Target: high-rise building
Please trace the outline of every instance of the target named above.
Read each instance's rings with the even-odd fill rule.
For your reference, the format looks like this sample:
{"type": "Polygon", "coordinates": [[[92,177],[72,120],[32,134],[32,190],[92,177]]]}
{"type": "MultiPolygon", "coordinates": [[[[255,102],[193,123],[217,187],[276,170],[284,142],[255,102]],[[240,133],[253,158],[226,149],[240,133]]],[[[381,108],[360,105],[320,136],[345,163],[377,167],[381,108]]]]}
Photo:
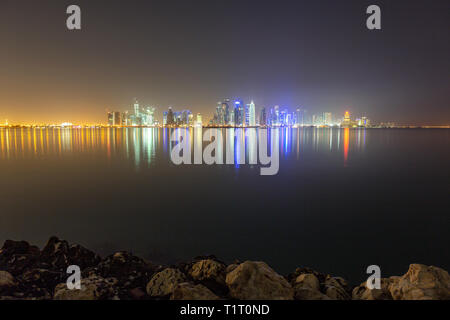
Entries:
{"type": "Polygon", "coordinates": [[[243,126],[245,123],[245,109],[241,100],[236,100],[235,102],[234,115],[235,121],[234,121],[236,126],[243,126]]]}
{"type": "Polygon", "coordinates": [[[136,118],[139,117],[140,112],[139,111],[139,104],[138,100],[135,100],[134,107],[134,114],[136,118]]]}
{"type": "Polygon", "coordinates": [[[114,114],[113,112],[109,112],[107,113],[108,121],[108,125],[112,126],[114,122],[114,114]]]}
{"type": "Polygon", "coordinates": [[[202,127],[202,115],[199,113],[197,114],[196,125],[200,127],[201,125],[202,127]]]}
{"type": "Polygon", "coordinates": [[[346,127],[351,127],[352,125],[351,119],[350,117],[350,113],[347,111],[346,111],[342,122],[341,125],[341,126],[346,127]]]}
{"type": "Polygon", "coordinates": [[[253,101],[251,101],[251,103],[247,105],[248,109],[248,120],[247,124],[250,126],[256,126],[256,120],[255,109],[255,105],[253,101]]]}
{"type": "Polygon", "coordinates": [[[267,125],[267,118],[266,109],[264,107],[261,109],[259,123],[262,127],[263,126],[267,125]]]}
{"type": "Polygon", "coordinates": [[[175,123],[174,113],[173,112],[171,107],[169,107],[167,115],[167,125],[174,125],[175,123]]]}
{"type": "Polygon", "coordinates": [[[223,125],[224,121],[224,116],[222,106],[222,102],[218,102],[216,108],[216,124],[219,125],[223,125]]]}
{"type": "Polygon", "coordinates": [[[274,120],[272,125],[279,126],[280,124],[280,117],[279,106],[275,106],[274,109],[274,120]]]}
{"type": "Polygon", "coordinates": [[[121,126],[122,124],[122,113],[120,112],[108,112],[108,125],[113,126],[121,126]]]}
{"type": "Polygon", "coordinates": [[[322,116],[322,121],[323,125],[332,125],[332,114],[328,112],[324,112],[322,116]]]}
{"type": "Polygon", "coordinates": [[[223,103],[222,104],[222,109],[223,119],[224,125],[229,125],[230,123],[230,109],[229,102],[230,104],[230,99],[225,99],[223,103]]]}

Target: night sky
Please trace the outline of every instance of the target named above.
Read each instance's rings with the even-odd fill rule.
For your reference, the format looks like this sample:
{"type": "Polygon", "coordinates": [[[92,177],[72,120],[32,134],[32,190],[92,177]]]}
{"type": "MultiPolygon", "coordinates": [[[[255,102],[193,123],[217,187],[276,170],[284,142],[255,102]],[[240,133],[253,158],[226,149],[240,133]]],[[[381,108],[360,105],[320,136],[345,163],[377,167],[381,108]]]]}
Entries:
{"type": "Polygon", "coordinates": [[[356,116],[365,115],[376,121],[392,121],[408,124],[450,124],[450,38],[450,4],[448,0],[416,1],[342,0],[301,1],[199,0],[186,1],[102,0],[40,0],[0,0],[0,124],[7,118],[10,122],[106,122],[106,109],[122,111],[130,109],[135,96],[142,104],[156,106],[158,119],[168,106],[203,113],[206,121],[210,118],[217,102],[226,97],[255,101],[257,108],[279,106],[293,109],[302,106],[312,113],[328,111],[342,115],[346,109],[356,116]],[[366,27],[366,7],[371,4],[380,5],[382,12],[382,31],[369,31],[366,27]],[[71,4],[80,5],[82,12],[82,31],[66,30],[66,7],[71,4]]]}

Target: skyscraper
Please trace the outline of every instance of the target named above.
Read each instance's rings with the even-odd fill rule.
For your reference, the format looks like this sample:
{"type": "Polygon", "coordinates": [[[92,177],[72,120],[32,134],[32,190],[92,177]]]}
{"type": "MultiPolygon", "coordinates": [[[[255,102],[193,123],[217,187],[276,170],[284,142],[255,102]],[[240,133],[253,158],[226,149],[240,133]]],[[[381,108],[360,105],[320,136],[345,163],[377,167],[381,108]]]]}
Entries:
{"type": "Polygon", "coordinates": [[[248,123],[246,123],[250,126],[256,126],[256,120],[255,109],[255,105],[253,101],[251,101],[251,103],[247,105],[248,109],[248,123]]]}
{"type": "Polygon", "coordinates": [[[140,112],[139,111],[139,104],[138,100],[135,100],[134,107],[134,114],[136,118],[139,117],[140,112]]]}
{"type": "Polygon", "coordinates": [[[263,107],[261,110],[260,114],[260,118],[259,123],[262,127],[263,126],[267,125],[267,118],[266,109],[263,107]]]}
{"type": "Polygon", "coordinates": [[[167,125],[174,125],[175,123],[174,114],[171,107],[169,107],[167,115],[167,125]]]}
{"type": "Polygon", "coordinates": [[[235,103],[234,113],[235,121],[235,125],[238,126],[243,126],[245,122],[245,112],[243,104],[244,103],[240,100],[236,100],[235,103]]]}
{"type": "Polygon", "coordinates": [[[230,100],[228,99],[224,99],[224,101],[222,104],[222,109],[223,121],[223,125],[229,125],[230,123],[230,108],[229,104],[230,100]]]}
{"type": "Polygon", "coordinates": [[[322,121],[324,125],[331,125],[332,123],[332,114],[328,112],[324,112],[322,117],[322,121]]]}
{"type": "Polygon", "coordinates": [[[216,124],[219,125],[223,125],[224,123],[224,116],[222,106],[222,102],[218,102],[216,108],[216,124]]]}

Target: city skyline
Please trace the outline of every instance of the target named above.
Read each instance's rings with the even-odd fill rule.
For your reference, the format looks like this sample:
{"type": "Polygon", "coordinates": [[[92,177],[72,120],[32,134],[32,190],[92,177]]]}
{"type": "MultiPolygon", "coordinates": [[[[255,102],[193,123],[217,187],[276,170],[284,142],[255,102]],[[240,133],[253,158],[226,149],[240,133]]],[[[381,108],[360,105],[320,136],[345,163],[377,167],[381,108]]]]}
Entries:
{"type": "Polygon", "coordinates": [[[107,120],[94,121],[72,121],[68,118],[61,121],[26,122],[7,119],[0,121],[0,126],[69,126],[76,125],[143,126],[192,125],[241,126],[290,126],[294,125],[303,126],[339,126],[343,124],[351,128],[350,122],[355,127],[361,126],[368,127],[372,126],[383,127],[407,126],[416,127],[449,127],[450,124],[427,125],[426,121],[419,124],[396,122],[386,119],[376,120],[364,114],[353,112],[351,108],[342,108],[342,113],[335,113],[328,111],[317,112],[301,105],[294,108],[285,106],[275,105],[271,107],[256,105],[253,99],[248,104],[239,98],[231,99],[227,98],[217,102],[216,109],[212,108],[209,112],[203,113],[192,111],[188,108],[182,108],[178,109],[172,106],[167,108],[155,106],[151,104],[142,104],[136,97],[130,106],[118,109],[106,109],[107,120]],[[167,110],[172,113],[173,121],[167,124],[167,110]],[[231,108],[230,114],[220,116],[220,111],[224,112],[227,107],[231,108]],[[275,122],[270,122],[274,116],[269,113],[277,113],[275,122]],[[281,121],[278,117],[278,111],[283,118],[281,121]]]}
{"type": "Polygon", "coordinates": [[[0,34],[4,50],[0,51],[2,74],[0,78],[0,123],[7,119],[12,123],[48,123],[75,122],[103,123],[106,109],[126,109],[133,97],[158,107],[154,115],[161,120],[162,110],[170,106],[177,109],[188,108],[209,118],[217,98],[239,96],[247,103],[253,99],[257,105],[287,107],[307,106],[308,110],[341,114],[348,109],[353,114],[364,114],[376,121],[392,121],[400,124],[423,125],[448,125],[450,121],[448,86],[449,63],[447,33],[447,2],[437,0],[431,5],[424,5],[419,1],[377,1],[383,11],[383,29],[378,31],[368,30],[365,25],[367,4],[363,1],[324,1],[319,4],[311,1],[286,1],[278,7],[263,1],[257,3],[199,1],[189,4],[182,1],[166,2],[128,1],[126,6],[110,1],[76,1],[83,13],[83,28],[77,31],[68,31],[65,25],[69,1],[32,3],[19,0],[5,2],[0,13],[0,34]],[[174,18],[173,12],[184,12],[174,18]]]}

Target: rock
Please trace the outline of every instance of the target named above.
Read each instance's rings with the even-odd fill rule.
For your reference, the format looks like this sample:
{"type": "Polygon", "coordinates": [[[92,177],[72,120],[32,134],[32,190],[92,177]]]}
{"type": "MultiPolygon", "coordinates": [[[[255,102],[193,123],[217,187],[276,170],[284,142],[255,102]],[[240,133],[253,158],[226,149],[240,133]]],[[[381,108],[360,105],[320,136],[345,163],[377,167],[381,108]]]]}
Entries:
{"type": "Polygon", "coordinates": [[[227,266],[225,271],[226,273],[227,274],[231,272],[239,266],[239,264],[231,264],[227,266]]]}
{"type": "Polygon", "coordinates": [[[316,291],[320,291],[320,285],[319,281],[315,275],[311,274],[302,274],[297,277],[295,281],[295,285],[298,286],[305,288],[308,288],[316,291]]]}
{"type": "Polygon", "coordinates": [[[225,265],[216,261],[212,260],[201,260],[193,265],[189,273],[191,277],[195,280],[199,281],[210,280],[216,281],[216,282],[225,284],[225,265]]]}
{"type": "Polygon", "coordinates": [[[122,299],[132,299],[131,290],[139,287],[143,292],[147,284],[155,272],[155,267],[141,258],[134,256],[130,253],[122,251],[109,256],[104,259],[96,266],[92,268],[89,268],[82,274],[86,276],[93,275],[97,275],[106,278],[112,277],[116,279],[120,288],[119,297],[122,299]]]}
{"type": "Polygon", "coordinates": [[[315,290],[307,287],[303,287],[299,286],[294,288],[294,298],[297,300],[331,300],[328,296],[322,293],[318,290],[315,290]]]}
{"type": "Polygon", "coordinates": [[[67,276],[66,274],[61,272],[35,268],[27,271],[23,274],[18,277],[20,284],[18,291],[25,297],[38,297],[42,299],[50,299],[52,295],[53,290],[56,285],[66,280],[67,276]]]}
{"type": "Polygon", "coordinates": [[[238,266],[231,272],[226,275],[226,283],[229,288],[231,296],[236,299],[249,300],[292,300],[294,293],[293,289],[286,279],[275,272],[264,262],[260,262],[246,261],[238,266]]]}
{"type": "Polygon", "coordinates": [[[319,281],[315,275],[311,273],[302,273],[295,279],[294,286],[294,298],[297,300],[331,300],[328,296],[320,292],[320,285],[319,281]]]}
{"type": "Polygon", "coordinates": [[[0,271],[0,295],[7,295],[12,294],[13,291],[17,285],[17,283],[15,279],[9,272],[5,271],[0,271]]]}
{"type": "Polygon", "coordinates": [[[324,283],[326,279],[326,278],[330,276],[316,271],[310,268],[304,267],[297,267],[295,271],[287,276],[288,281],[292,284],[290,285],[295,285],[295,282],[298,277],[303,274],[311,274],[315,276],[318,279],[319,283],[324,283]]]}
{"type": "Polygon", "coordinates": [[[349,293],[346,289],[346,282],[341,278],[337,278],[329,276],[328,276],[323,284],[325,294],[330,298],[334,300],[350,300],[351,298],[350,294],[349,293]]]}
{"type": "Polygon", "coordinates": [[[92,276],[81,280],[81,290],[76,289],[72,290],[68,289],[66,283],[62,283],[57,285],[55,289],[54,300],[114,300],[118,299],[117,294],[115,287],[117,284],[117,280],[113,278],[104,278],[96,276],[92,276]]]}
{"type": "Polygon", "coordinates": [[[26,270],[27,270],[36,266],[39,258],[40,252],[38,247],[29,245],[29,243],[24,241],[18,241],[6,240],[3,246],[0,250],[0,269],[8,272],[15,276],[22,274],[26,270]]]}
{"type": "Polygon", "coordinates": [[[186,282],[180,283],[176,285],[171,296],[170,300],[218,300],[219,298],[210,290],[206,287],[200,284],[195,285],[191,283],[186,282]]]}
{"type": "Polygon", "coordinates": [[[450,277],[447,271],[437,267],[418,264],[411,264],[407,273],[401,277],[391,277],[390,279],[389,290],[394,300],[450,300],[450,277]]]}
{"type": "Polygon", "coordinates": [[[162,271],[155,274],[147,284],[146,289],[148,295],[154,297],[166,297],[172,294],[175,287],[177,284],[187,281],[186,276],[182,272],[177,269],[171,268],[167,268],[162,271]]]}
{"type": "Polygon", "coordinates": [[[391,294],[389,290],[390,279],[380,278],[381,289],[368,289],[366,283],[368,282],[364,282],[359,286],[355,287],[352,292],[352,299],[355,300],[392,300],[391,294]]]}
{"type": "Polygon", "coordinates": [[[97,265],[101,260],[99,256],[93,252],[77,244],[69,245],[67,241],[58,239],[57,237],[51,237],[42,251],[40,257],[41,267],[58,271],[65,272],[70,265],[78,265],[81,270],[97,265]]]}
{"type": "Polygon", "coordinates": [[[205,260],[201,260],[192,265],[191,269],[188,272],[192,279],[202,284],[210,289],[214,292],[218,294],[223,296],[228,293],[228,289],[225,282],[226,272],[226,267],[223,263],[210,259],[205,260]]]}

